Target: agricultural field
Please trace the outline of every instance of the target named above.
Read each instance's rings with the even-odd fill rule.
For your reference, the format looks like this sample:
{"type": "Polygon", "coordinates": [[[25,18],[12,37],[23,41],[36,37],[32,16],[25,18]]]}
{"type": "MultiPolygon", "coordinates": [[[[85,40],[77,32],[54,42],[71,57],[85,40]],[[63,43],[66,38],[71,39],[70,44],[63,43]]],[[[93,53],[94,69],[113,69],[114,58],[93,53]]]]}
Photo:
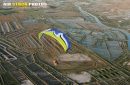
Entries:
{"type": "Polygon", "coordinates": [[[4,66],[3,68],[1,64],[0,67],[0,74],[4,73],[5,71],[4,66]]]}
{"type": "Polygon", "coordinates": [[[14,77],[11,75],[9,74],[11,73],[4,73],[6,74],[2,74],[1,76],[3,80],[4,84],[4,85],[8,85],[11,84],[9,85],[19,84],[18,81],[16,81],[14,77]]]}
{"type": "Polygon", "coordinates": [[[117,57],[122,53],[124,48],[123,49],[121,43],[123,43],[122,39],[123,40],[127,39],[126,38],[120,31],[112,32],[109,31],[105,32],[101,32],[87,31],[80,29],[82,30],[78,32],[78,29],[74,29],[70,30],[69,28],[68,32],[72,31],[71,32],[71,33],[67,35],[69,36],[73,39],[75,40],[84,46],[88,48],[93,50],[93,51],[97,53],[103,57],[108,60],[113,60],[117,57]],[[81,33],[82,31],[82,35],[76,35],[80,33],[79,32],[81,33]],[[116,36],[114,35],[118,32],[118,35],[116,36]],[[116,39],[118,41],[112,41],[116,39]],[[120,42],[120,45],[117,43],[120,42]],[[111,34],[108,34],[109,33],[111,34]],[[119,34],[120,33],[120,36],[119,34]],[[122,34],[122,37],[121,35],[122,34]]]}
{"type": "Polygon", "coordinates": [[[80,13],[76,12],[72,12],[66,11],[68,12],[60,11],[62,12],[51,13],[47,13],[49,16],[54,17],[81,17],[82,15],[80,13]]]}
{"type": "Polygon", "coordinates": [[[39,30],[43,30],[50,27],[50,26],[44,23],[40,23],[42,24],[29,25],[26,25],[25,28],[32,30],[32,29],[39,30]]]}
{"type": "Polygon", "coordinates": [[[97,0],[90,2],[92,1],[88,0],[85,2],[86,1],[82,2],[74,2],[77,4],[81,6],[84,10],[89,12],[98,17],[102,23],[108,26],[119,28],[118,27],[121,29],[126,29],[129,33],[129,24],[128,24],[130,20],[129,19],[129,14],[130,10],[129,9],[130,7],[127,5],[130,3],[129,0],[123,0],[125,1],[119,0],[118,1],[114,0],[116,1],[112,0],[107,1],[105,0],[97,0]]]}
{"type": "Polygon", "coordinates": [[[40,17],[44,16],[44,12],[40,9],[26,9],[24,10],[26,15],[33,18],[37,17],[41,18],[40,17]]]}
{"type": "Polygon", "coordinates": [[[13,19],[10,15],[4,15],[0,14],[0,22],[7,22],[5,21],[9,22],[14,20],[13,19]]]}
{"type": "Polygon", "coordinates": [[[8,15],[9,14],[16,13],[18,11],[11,9],[1,9],[0,12],[0,14],[8,15]]]}

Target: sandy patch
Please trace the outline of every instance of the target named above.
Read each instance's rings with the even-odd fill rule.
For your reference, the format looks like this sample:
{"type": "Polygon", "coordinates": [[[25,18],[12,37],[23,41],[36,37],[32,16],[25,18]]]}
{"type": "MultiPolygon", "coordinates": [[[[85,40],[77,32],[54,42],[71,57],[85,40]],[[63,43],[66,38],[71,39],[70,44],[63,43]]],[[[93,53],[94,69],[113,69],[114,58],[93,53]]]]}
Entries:
{"type": "Polygon", "coordinates": [[[125,64],[130,65],[130,62],[127,61],[123,63],[123,65],[127,65],[125,64]]]}
{"type": "Polygon", "coordinates": [[[25,80],[21,82],[23,83],[20,85],[35,85],[29,80],[25,80]]]}
{"type": "Polygon", "coordinates": [[[77,53],[75,54],[63,54],[58,57],[58,60],[61,61],[91,61],[91,58],[90,58],[86,55],[81,54],[77,53]]]}
{"type": "Polygon", "coordinates": [[[91,80],[91,75],[89,73],[85,72],[81,72],[80,74],[72,73],[73,74],[68,74],[67,76],[72,79],[77,81],[79,83],[84,83],[92,81],[91,80]]]}

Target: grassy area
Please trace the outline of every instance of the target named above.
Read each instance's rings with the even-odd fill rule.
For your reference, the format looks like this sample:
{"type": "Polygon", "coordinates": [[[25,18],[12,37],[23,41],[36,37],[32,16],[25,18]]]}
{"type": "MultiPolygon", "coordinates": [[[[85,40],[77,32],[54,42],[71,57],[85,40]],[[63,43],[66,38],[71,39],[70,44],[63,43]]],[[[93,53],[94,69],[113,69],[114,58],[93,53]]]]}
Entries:
{"type": "Polygon", "coordinates": [[[14,66],[9,63],[5,62],[3,62],[1,63],[4,68],[8,71],[14,70],[16,68],[14,66]]]}
{"type": "Polygon", "coordinates": [[[8,73],[3,74],[1,75],[5,85],[18,85],[19,83],[8,73]]]}
{"type": "Polygon", "coordinates": [[[91,62],[87,61],[81,62],[77,62],[72,61],[68,62],[60,62],[60,65],[59,65],[55,67],[64,73],[74,73],[72,72],[76,73],[74,72],[78,73],[76,72],[86,71],[93,68],[98,68],[96,67],[95,67],[93,61],[91,62]]]}
{"type": "Polygon", "coordinates": [[[24,10],[27,15],[30,16],[34,17],[43,16],[44,14],[43,10],[37,9],[26,9],[24,10]]]}
{"type": "Polygon", "coordinates": [[[0,12],[0,14],[4,14],[5,15],[15,13],[18,11],[11,9],[1,9],[0,12]]]}
{"type": "Polygon", "coordinates": [[[99,20],[104,24],[111,27],[118,27],[119,26],[118,23],[118,19],[110,19],[105,16],[98,16],[99,20]]]}
{"type": "Polygon", "coordinates": [[[33,60],[33,56],[30,55],[26,57],[27,61],[31,63],[31,62],[35,61],[33,60]]]}
{"type": "Polygon", "coordinates": [[[4,85],[4,83],[0,74],[0,85],[4,85]]]}
{"type": "Polygon", "coordinates": [[[5,71],[1,65],[0,66],[0,74],[4,72],[5,72],[5,71]]]}
{"type": "Polygon", "coordinates": [[[78,8],[73,4],[71,3],[67,3],[67,4],[59,6],[58,5],[58,9],[60,9],[64,11],[68,11],[79,12],[78,8]]]}

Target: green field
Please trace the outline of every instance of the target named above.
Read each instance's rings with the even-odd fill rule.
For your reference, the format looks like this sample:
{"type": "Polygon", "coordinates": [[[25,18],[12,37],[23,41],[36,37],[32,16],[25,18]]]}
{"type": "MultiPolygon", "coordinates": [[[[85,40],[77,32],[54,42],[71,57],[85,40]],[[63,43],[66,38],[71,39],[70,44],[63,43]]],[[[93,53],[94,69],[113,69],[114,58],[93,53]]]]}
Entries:
{"type": "Polygon", "coordinates": [[[45,15],[43,11],[44,10],[36,9],[26,9],[24,10],[27,15],[34,17],[42,16],[45,15]]]}
{"type": "Polygon", "coordinates": [[[8,73],[3,74],[1,75],[5,85],[18,85],[18,82],[8,73]]]}
{"type": "Polygon", "coordinates": [[[1,9],[0,12],[0,14],[5,14],[5,15],[14,13],[18,12],[12,9],[1,9]]]}

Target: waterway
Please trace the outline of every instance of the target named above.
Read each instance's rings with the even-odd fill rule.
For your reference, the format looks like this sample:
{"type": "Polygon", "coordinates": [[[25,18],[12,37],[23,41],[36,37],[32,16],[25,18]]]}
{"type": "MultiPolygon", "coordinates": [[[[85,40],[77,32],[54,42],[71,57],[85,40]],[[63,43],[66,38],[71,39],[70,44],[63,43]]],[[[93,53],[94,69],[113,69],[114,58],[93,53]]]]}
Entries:
{"type": "Polygon", "coordinates": [[[105,28],[109,28],[109,27],[105,25],[101,22],[100,21],[97,17],[88,12],[85,11],[81,9],[81,7],[76,5],[80,11],[82,13],[87,16],[89,15],[90,16],[94,18],[95,20],[99,25],[104,27],[105,28]]]}
{"type": "Polygon", "coordinates": [[[99,25],[104,27],[104,29],[111,28],[111,30],[116,30],[120,31],[126,35],[128,39],[128,47],[130,51],[130,33],[125,30],[118,28],[113,28],[105,25],[101,22],[100,21],[97,17],[86,11],[82,10],[82,8],[80,6],[74,5],[77,6],[80,12],[87,16],[89,15],[90,16],[94,18],[97,23],[98,25],[99,23],[99,25]]]}

